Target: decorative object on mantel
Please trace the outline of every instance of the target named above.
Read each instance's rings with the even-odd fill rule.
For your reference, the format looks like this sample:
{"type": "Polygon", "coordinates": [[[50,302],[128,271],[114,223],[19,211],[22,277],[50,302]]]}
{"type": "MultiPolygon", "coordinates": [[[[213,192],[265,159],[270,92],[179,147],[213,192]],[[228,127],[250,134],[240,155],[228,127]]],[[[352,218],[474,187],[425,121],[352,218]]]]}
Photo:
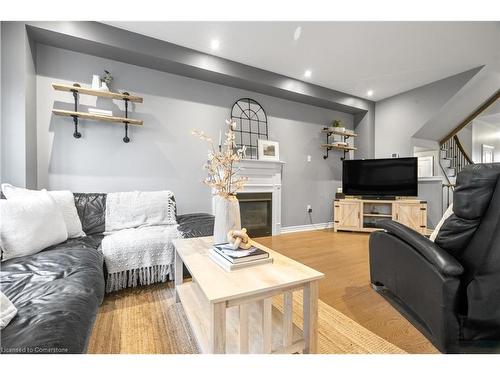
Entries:
{"type": "Polygon", "coordinates": [[[270,160],[279,161],[279,143],[275,141],[266,140],[262,139],[258,139],[258,159],[261,160],[270,160]]]}
{"type": "Polygon", "coordinates": [[[110,91],[110,86],[113,79],[109,71],[105,70],[104,69],[105,74],[104,78],[101,79],[101,85],[100,90],[103,91],[110,91]]]}
{"type": "Polygon", "coordinates": [[[101,79],[99,75],[95,74],[94,73],[92,80],[92,84],[91,88],[94,90],[99,90],[101,85],[101,79]]]}
{"type": "Polygon", "coordinates": [[[214,243],[217,244],[226,242],[228,232],[231,230],[241,230],[241,223],[239,203],[236,197],[236,193],[242,189],[247,181],[247,177],[235,176],[239,169],[235,167],[245,154],[246,147],[237,148],[235,140],[235,134],[236,122],[232,120],[225,120],[228,125],[228,129],[225,134],[224,147],[222,147],[222,140],[220,136],[218,149],[215,148],[213,140],[202,131],[192,130],[192,134],[207,142],[210,147],[208,154],[208,160],[204,167],[208,172],[208,176],[203,182],[211,187],[215,195],[215,206],[214,243]]]}
{"type": "Polygon", "coordinates": [[[79,118],[118,123],[123,123],[125,128],[125,136],[122,140],[126,143],[130,142],[130,138],[128,136],[128,126],[131,125],[143,126],[143,121],[128,118],[128,108],[129,102],[139,103],[143,103],[143,97],[133,96],[126,92],[121,93],[84,88],[77,83],[70,85],[53,83],[52,85],[55,90],[62,91],[72,92],[74,100],[74,111],[54,109],[52,112],[56,115],[65,116],[69,116],[73,118],[74,126],[74,131],[73,135],[76,139],[81,138],[81,134],[78,130],[79,118]],[[125,117],[110,116],[99,113],[87,113],[78,111],[78,94],[82,94],[112,99],[123,100],[125,104],[125,117]]]}
{"type": "Polygon", "coordinates": [[[255,100],[248,98],[241,98],[234,103],[231,110],[231,119],[237,123],[237,130],[235,130],[237,136],[235,140],[237,147],[241,147],[246,146],[247,152],[244,158],[257,159],[258,155],[258,139],[268,139],[269,128],[268,130],[267,116],[262,106],[255,100]]]}
{"type": "Polygon", "coordinates": [[[343,155],[340,160],[345,160],[347,154],[351,151],[356,150],[356,147],[349,145],[348,140],[350,138],[358,135],[340,126],[341,124],[340,120],[334,120],[330,127],[324,127],[322,132],[326,134],[326,144],[322,144],[321,147],[326,149],[326,153],[322,158],[327,159],[329,155],[329,150],[335,149],[343,151],[343,155]],[[338,140],[331,142],[330,139],[331,136],[340,136],[340,140],[338,140]]]}
{"type": "Polygon", "coordinates": [[[227,239],[229,243],[230,245],[231,243],[233,250],[240,249],[244,249],[244,250],[248,249],[252,246],[250,242],[250,239],[247,233],[247,229],[245,228],[240,229],[242,230],[230,230],[227,235],[227,239]]]}

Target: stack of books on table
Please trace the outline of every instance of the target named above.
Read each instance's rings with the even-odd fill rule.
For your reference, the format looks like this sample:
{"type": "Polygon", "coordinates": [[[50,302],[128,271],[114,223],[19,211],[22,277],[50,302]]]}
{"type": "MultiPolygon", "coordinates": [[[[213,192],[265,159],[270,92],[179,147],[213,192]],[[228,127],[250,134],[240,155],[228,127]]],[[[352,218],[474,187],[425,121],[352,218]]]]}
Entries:
{"type": "Polygon", "coordinates": [[[226,271],[232,271],[248,267],[260,265],[268,263],[272,263],[272,257],[265,251],[254,246],[247,250],[240,249],[234,250],[230,244],[220,244],[218,245],[214,245],[209,255],[211,259],[226,271]]]}

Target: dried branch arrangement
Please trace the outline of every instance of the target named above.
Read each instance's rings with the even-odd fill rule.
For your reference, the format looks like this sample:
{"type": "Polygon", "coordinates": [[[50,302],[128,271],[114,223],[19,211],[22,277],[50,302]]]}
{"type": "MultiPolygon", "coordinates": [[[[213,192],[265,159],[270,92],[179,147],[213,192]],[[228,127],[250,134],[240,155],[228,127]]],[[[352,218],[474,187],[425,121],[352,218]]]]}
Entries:
{"type": "Polygon", "coordinates": [[[192,130],[192,134],[207,142],[210,146],[207,163],[204,166],[208,173],[208,177],[203,182],[213,188],[216,194],[224,198],[228,199],[236,195],[244,186],[248,179],[242,176],[238,176],[237,173],[240,169],[236,164],[244,157],[246,147],[238,148],[236,147],[234,130],[236,129],[236,122],[232,120],[226,120],[228,127],[223,145],[220,136],[218,149],[215,148],[213,140],[202,131],[196,130],[192,130]]]}

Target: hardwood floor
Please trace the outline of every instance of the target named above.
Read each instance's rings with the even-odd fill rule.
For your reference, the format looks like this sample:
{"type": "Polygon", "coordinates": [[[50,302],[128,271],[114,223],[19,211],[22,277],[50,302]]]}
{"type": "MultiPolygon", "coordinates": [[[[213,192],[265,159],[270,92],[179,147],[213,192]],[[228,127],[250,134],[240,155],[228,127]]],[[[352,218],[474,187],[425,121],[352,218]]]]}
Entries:
{"type": "MultiPolygon", "coordinates": [[[[363,233],[333,232],[333,230],[318,230],[256,239],[261,243],[289,257],[323,272],[326,277],[320,281],[319,290],[320,300],[342,313],[368,330],[409,353],[438,353],[431,343],[404,318],[384,299],[371,289],[369,282],[368,241],[369,235],[363,233]]],[[[107,295],[97,317],[88,348],[88,353],[196,353],[197,349],[180,304],[175,304],[174,300],[173,289],[159,284],[152,286],[127,290],[107,295]]],[[[363,340],[370,344],[369,334],[361,334],[363,338],[356,347],[346,337],[355,333],[352,329],[345,332],[335,332],[333,342],[328,341],[325,353],[366,352],[395,352],[395,349],[380,349],[380,345],[371,348],[363,344],[363,340]]],[[[323,322],[325,337],[332,334],[341,319],[332,312],[323,322]]]]}
{"type": "Polygon", "coordinates": [[[433,345],[386,301],[371,288],[369,281],[368,243],[369,235],[363,233],[335,232],[331,229],[294,233],[256,239],[263,244],[285,255],[320,271],[326,275],[320,282],[319,296],[321,300],[343,313],[366,328],[409,353],[438,353],[433,345]]]}

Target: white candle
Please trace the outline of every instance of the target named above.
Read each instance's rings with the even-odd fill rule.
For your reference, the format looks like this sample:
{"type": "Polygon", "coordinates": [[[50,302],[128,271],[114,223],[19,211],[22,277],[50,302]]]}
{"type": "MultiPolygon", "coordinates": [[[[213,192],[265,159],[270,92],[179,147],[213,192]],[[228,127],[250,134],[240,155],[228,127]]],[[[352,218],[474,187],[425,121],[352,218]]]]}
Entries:
{"type": "Polygon", "coordinates": [[[219,135],[219,151],[222,147],[222,130],[220,130],[219,135]]]}

